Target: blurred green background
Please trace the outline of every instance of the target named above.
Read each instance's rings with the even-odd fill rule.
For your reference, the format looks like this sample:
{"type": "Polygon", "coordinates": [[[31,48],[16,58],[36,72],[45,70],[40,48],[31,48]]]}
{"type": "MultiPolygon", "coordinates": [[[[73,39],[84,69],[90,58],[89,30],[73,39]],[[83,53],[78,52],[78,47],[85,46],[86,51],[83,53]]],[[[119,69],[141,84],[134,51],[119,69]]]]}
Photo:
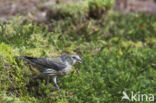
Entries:
{"type": "MultiPolygon", "coordinates": [[[[136,93],[140,92],[142,94],[152,94],[156,96],[156,14],[151,14],[139,12],[123,12],[114,10],[115,0],[86,0],[74,2],[68,2],[58,1],[54,4],[46,0],[41,0],[39,3],[35,4],[35,0],[25,0],[25,4],[32,3],[31,8],[36,7],[38,11],[29,11],[30,7],[27,9],[19,9],[23,4],[21,0],[13,0],[15,10],[9,9],[10,15],[6,10],[7,15],[0,19],[0,94],[0,103],[128,103],[129,101],[125,100],[121,101],[122,95],[123,97],[122,90],[130,94],[132,90],[136,93]],[[13,57],[14,55],[40,57],[50,57],[68,53],[76,53],[80,55],[85,63],[81,64],[76,64],[70,74],[57,80],[61,88],[61,92],[57,90],[52,82],[48,86],[45,79],[32,80],[32,77],[38,74],[31,66],[25,65],[23,61],[15,60],[13,57]],[[32,86],[28,86],[32,81],[38,83],[32,86]]],[[[0,11],[4,16],[4,11],[0,11]]],[[[141,101],[147,103],[149,101],[141,101]]],[[[5,0],[3,3],[8,3],[5,0]]],[[[3,4],[1,0],[0,4],[3,4]]]]}

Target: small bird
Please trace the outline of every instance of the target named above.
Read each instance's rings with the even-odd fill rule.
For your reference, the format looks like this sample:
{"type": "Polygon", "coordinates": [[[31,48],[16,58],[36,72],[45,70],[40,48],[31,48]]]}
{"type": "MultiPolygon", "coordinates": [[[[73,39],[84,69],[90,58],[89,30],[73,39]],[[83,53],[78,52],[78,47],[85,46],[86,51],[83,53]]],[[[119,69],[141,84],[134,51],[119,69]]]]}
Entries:
{"type": "Polygon", "coordinates": [[[56,79],[59,75],[60,76],[64,75],[69,74],[69,73],[71,69],[72,65],[76,64],[78,62],[82,63],[82,59],[77,55],[73,54],[68,54],[64,55],[51,58],[39,58],[24,56],[16,56],[14,57],[26,60],[33,66],[41,72],[41,74],[44,74],[42,75],[51,77],[54,83],[58,90],[59,89],[60,89],[59,85],[57,83],[56,79]]]}

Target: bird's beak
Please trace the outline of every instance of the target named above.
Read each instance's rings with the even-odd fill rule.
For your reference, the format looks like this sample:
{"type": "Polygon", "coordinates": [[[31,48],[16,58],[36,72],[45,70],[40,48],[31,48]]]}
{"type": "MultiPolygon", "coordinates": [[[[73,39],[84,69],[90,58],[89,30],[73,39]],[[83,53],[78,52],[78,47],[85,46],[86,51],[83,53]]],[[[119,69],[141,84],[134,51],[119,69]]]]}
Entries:
{"type": "Polygon", "coordinates": [[[77,60],[81,63],[84,61],[81,59],[77,60]]]}

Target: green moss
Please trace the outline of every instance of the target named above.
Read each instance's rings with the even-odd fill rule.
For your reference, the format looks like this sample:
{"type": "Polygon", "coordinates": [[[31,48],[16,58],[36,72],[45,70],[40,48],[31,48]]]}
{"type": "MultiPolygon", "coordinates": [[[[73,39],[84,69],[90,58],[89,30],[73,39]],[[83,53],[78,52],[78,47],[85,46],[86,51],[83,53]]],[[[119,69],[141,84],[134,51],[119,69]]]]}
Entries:
{"type": "Polygon", "coordinates": [[[14,52],[10,46],[4,43],[1,43],[0,46],[0,55],[4,57],[10,57],[14,56],[14,52]]]}
{"type": "MultiPolygon", "coordinates": [[[[14,20],[6,24],[1,23],[0,30],[0,83],[0,102],[5,103],[11,102],[12,103],[76,103],[78,102],[105,103],[121,102],[122,90],[129,92],[132,91],[150,94],[151,93],[155,95],[154,87],[156,83],[155,81],[156,75],[155,77],[156,69],[155,71],[156,51],[155,53],[156,45],[155,26],[156,16],[148,16],[141,14],[136,15],[132,14],[123,15],[115,12],[111,13],[104,18],[96,19],[87,19],[82,22],[74,22],[69,19],[64,20],[53,20],[50,25],[54,28],[49,28],[51,31],[41,28],[44,26],[36,25],[35,23],[25,20],[14,20]],[[84,62],[83,64],[78,64],[73,67],[72,73],[62,78],[57,79],[62,91],[57,91],[53,84],[53,83],[46,84],[46,80],[32,80],[32,77],[38,73],[31,67],[24,64],[24,61],[13,58],[14,55],[24,55],[38,57],[47,57],[56,56],[68,52],[72,53],[76,52],[81,56],[84,62]],[[33,86],[28,86],[32,83],[37,84],[33,86]]],[[[74,10],[72,6],[68,12],[74,10]]]]}

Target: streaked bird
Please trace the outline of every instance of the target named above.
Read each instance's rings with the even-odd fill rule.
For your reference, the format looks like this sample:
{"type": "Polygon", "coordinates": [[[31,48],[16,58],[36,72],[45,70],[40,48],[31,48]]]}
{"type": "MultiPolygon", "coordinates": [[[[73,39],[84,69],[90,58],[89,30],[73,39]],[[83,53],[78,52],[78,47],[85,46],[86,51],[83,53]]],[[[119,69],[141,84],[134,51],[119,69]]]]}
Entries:
{"type": "Polygon", "coordinates": [[[21,56],[14,56],[17,58],[23,59],[28,61],[31,64],[37,69],[45,76],[50,76],[52,79],[54,83],[58,90],[59,89],[60,89],[57,83],[56,77],[57,78],[59,76],[65,75],[69,73],[71,69],[72,65],[77,64],[75,63],[80,62],[81,64],[82,60],[78,55],[71,54],[67,54],[67,55],[58,56],[53,58],[37,58],[33,57],[21,56]]]}

